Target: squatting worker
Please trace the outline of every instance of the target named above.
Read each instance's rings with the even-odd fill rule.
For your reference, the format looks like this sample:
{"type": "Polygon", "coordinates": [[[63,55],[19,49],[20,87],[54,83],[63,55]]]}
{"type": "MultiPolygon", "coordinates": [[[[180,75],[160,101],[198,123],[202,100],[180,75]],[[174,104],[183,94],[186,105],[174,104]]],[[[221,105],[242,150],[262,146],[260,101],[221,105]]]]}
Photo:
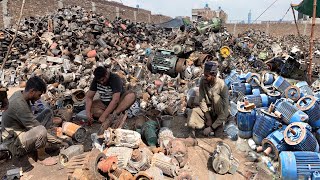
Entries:
{"type": "Polygon", "coordinates": [[[31,105],[40,99],[41,95],[46,92],[47,87],[45,82],[41,78],[34,76],[27,81],[26,86],[24,91],[18,91],[13,94],[9,99],[9,105],[7,110],[3,112],[2,121],[2,127],[1,129],[4,142],[11,153],[16,156],[22,156],[29,153],[38,152],[38,160],[43,160],[47,155],[44,150],[48,137],[46,127],[48,123],[51,119],[53,114],[52,110],[48,109],[43,110],[36,118],[32,112],[31,105]]]}
{"type": "Polygon", "coordinates": [[[205,63],[204,70],[204,76],[200,79],[199,95],[200,107],[194,108],[188,113],[188,126],[192,128],[194,134],[194,129],[203,129],[204,136],[205,135],[213,134],[215,129],[221,125],[226,121],[229,115],[229,100],[228,89],[224,81],[217,76],[218,68],[218,63],[210,61],[205,63]]]}
{"type": "Polygon", "coordinates": [[[90,86],[90,88],[86,95],[86,114],[90,121],[94,118],[99,118],[99,121],[107,126],[114,124],[113,127],[117,126],[119,122],[109,122],[111,121],[118,120],[118,121],[122,120],[125,115],[125,111],[135,102],[136,97],[134,93],[130,91],[125,91],[123,83],[121,79],[117,74],[111,72],[106,68],[101,66],[94,69],[94,78],[90,86]],[[93,100],[96,92],[98,92],[100,96],[100,99],[93,100]]]}

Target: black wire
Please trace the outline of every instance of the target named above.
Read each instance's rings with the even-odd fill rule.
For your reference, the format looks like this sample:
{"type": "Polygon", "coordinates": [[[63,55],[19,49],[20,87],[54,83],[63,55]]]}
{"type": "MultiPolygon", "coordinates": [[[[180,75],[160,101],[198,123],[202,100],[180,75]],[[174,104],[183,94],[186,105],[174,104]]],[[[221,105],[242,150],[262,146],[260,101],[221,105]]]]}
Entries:
{"type": "Polygon", "coordinates": [[[269,8],[275,4],[278,0],[275,0],[272,4],[263,11],[258,17],[259,18],[257,18],[252,22],[254,23],[266,12],[269,8]]]}
{"type": "Polygon", "coordinates": [[[280,20],[281,22],[283,20],[289,11],[291,7],[292,6],[290,6],[284,15],[280,20]]]}

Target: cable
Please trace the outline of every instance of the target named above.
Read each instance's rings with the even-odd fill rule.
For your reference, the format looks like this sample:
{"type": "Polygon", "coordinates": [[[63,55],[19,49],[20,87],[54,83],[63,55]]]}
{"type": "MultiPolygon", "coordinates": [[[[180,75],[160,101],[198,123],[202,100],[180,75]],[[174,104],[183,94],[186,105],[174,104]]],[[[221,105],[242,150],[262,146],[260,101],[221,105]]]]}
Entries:
{"type": "Polygon", "coordinates": [[[252,23],[252,24],[256,22],[269,8],[275,4],[278,0],[275,0],[272,4],[263,11],[258,17],[258,18],[255,19],[252,23]]]}
{"type": "Polygon", "coordinates": [[[291,7],[292,6],[290,6],[284,15],[280,20],[281,22],[283,20],[289,11],[291,7]]]}

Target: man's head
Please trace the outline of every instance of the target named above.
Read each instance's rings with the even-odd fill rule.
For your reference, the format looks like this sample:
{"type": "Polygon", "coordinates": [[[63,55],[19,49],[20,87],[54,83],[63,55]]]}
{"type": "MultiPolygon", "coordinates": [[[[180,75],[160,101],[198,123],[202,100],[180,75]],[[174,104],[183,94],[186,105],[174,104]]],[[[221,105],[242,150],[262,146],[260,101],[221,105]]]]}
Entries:
{"type": "Polygon", "coordinates": [[[109,74],[107,69],[104,67],[101,66],[97,67],[94,71],[94,77],[96,81],[100,84],[105,85],[107,84],[109,78],[109,74]]]}
{"type": "Polygon", "coordinates": [[[204,66],[204,75],[205,79],[208,83],[212,83],[215,82],[216,77],[218,72],[218,64],[216,62],[210,61],[208,62],[206,62],[204,66]]]}
{"type": "Polygon", "coordinates": [[[27,81],[25,89],[25,93],[27,93],[27,98],[33,103],[38,100],[39,100],[42,94],[46,92],[47,88],[46,84],[40,77],[36,76],[32,77],[27,81]]]}

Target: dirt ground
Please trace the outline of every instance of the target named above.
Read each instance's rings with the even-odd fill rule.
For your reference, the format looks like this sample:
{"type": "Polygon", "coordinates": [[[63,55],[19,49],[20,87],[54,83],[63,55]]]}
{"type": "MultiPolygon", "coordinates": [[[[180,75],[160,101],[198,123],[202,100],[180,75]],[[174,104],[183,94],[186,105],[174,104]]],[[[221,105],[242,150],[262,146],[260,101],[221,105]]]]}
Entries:
{"type": "MultiPolygon", "coordinates": [[[[197,134],[198,146],[188,148],[189,158],[188,165],[191,169],[193,173],[193,179],[200,180],[230,180],[237,179],[235,180],[256,179],[273,179],[273,177],[268,174],[268,170],[265,170],[263,165],[256,163],[248,162],[246,155],[249,148],[246,141],[240,139],[237,141],[232,141],[225,136],[221,127],[216,132],[215,136],[211,137],[204,137],[200,134],[197,134]],[[211,156],[218,141],[223,141],[231,147],[234,157],[238,159],[240,163],[238,170],[233,176],[232,174],[220,175],[215,173],[212,167],[212,163],[211,156]],[[257,173],[260,172],[254,177],[253,175],[257,173]],[[262,166],[262,169],[258,168],[262,166]]],[[[21,179],[26,180],[36,179],[39,180],[62,180],[67,178],[66,170],[58,164],[53,166],[44,166],[36,162],[32,170],[24,173],[21,179]]],[[[186,125],[186,118],[182,116],[176,116],[173,122],[171,123],[170,128],[173,132],[175,137],[179,137],[184,138],[190,135],[189,131],[186,125]]],[[[91,143],[90,134],[97,131],[100,125],[96,123],[92,127],[87,127],[88,133],[87,139],[85,144],[85,151],[89,151],[91,147],[91,143]]],[[[4,176],[7,170],[14,168],[12,160],[5,162],[1,162],[0,167],[0,177],[4,176]]],[[[10,89],[9,96],[18,89],[15,89],[10,89]]],[[[128,124],[133,123],[133,120],[128,119],[128,124]]]]}

